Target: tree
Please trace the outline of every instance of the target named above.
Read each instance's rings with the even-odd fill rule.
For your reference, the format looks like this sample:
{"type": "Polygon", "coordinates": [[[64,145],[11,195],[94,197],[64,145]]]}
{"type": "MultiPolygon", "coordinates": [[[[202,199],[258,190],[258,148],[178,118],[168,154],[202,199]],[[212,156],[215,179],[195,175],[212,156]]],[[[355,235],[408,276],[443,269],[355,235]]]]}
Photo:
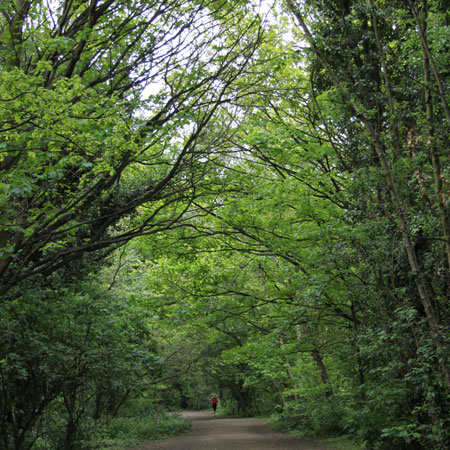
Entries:
{"type": "MultiPolygon", "coordinates": [[[[311,31],[298,4],[289,0],[287,6],[297,20],[312,50],[335,89],[340,92],[350,114],[354,115],[364,128],[367,134],[367,138],[376,156],[376,161],[385,177],[385,188],[389,195],[392,203],[392,212],[404,239],[405,249],[416,286],[435,344],[441,355],[441,369],[447,385],[450,389],[450,374],[442,340],[436,308],[428,284],[424,278],[413,241],[406,207],[401,190],[402,183],[395,175],[392,165],[390,151],[400,147],[411,151],[411,143],[406,142],[406,135],[401,142],[400,131],[408,130],[408,118],[395,109],[396,105],[391,83],[396,74],[390,69],[397,67],[395,62],[387,61],[384,49],[385,42],[396,41],[398,30],[384,29],[386,34],[381,37],[380,16],[385,20],[386,11],[381,7],[375,10],[375,2],[371,2],[371,9],[356,2],[351,9],[340,10],[327,5],[323,14],[332,16],[336,26],[334,35],[327,32],[321,35],[320,24],[317,35],[311,31]],[[345,58],[337,59],[337,47],[324,45],[327,39],[343,38],[343,31],[348,32],[348,37],[340,47],[345,54],[345,58]],[[389,132],[393,135],[391,143],[386,139],[389,132]],[[355,42],[361,43],[352,51],[355,42]],[[347,61],[345,67],[338,62],[347,61]],[[318,39],[324,39],[319,44],[318,39]],[[367,18],[366,24],[362,23],[367,18]]],[[[436,189],[443,229],[441,235],[446,246],[448,212],[442,203],[442,192],[440,166],[440,156],[435,154],[436,150],[433,143],[428,139],[433,165],[432,170],[435,174],[436,189]]],[[[423,49],[425,55],[424,66],[424,75],[427,84],[430,79],[428,64],[429,52],[423,49]]],[[[426,93],[428,125],[432,121],[430,107],[430,91],[426,93]]],[[[425,2],[422,6],[422,11],[426,11],[427,7],[425,2]]],[[[424,23],[420,29],[423,35],[424,23]]]]}
{"type": "MultiPolygon", "coordinates": [[[[199,146],[198,142],[209,122],[224,105],[246,95],[247,86],[234,87],[236,79],[244,73],[262,38],[262,32],[256,21],[246,16],[246,3],[189,1],[151,2],[116,2],[106,0],[55,3],[18,1],[2,5],[1,63],[5,69],[1,75],[1,128],[2,217],[0,241],[1,252],[1,292],[5,294],[22,280],[40,274],[45,276],[94,250],[100,256],[139,235],[156,233],[176,226],[200,192],[202,180],[211,169],[211,158],[214,153],[213,144],[199,146]]],[[[206,182],[204,195],[213,188],[206,182]]]]}
{"type": "MultiPolygon", "coordinates": [[[[360,203],[354,202],[357,221],[370,227],[375,214],[390,222],[384,232],[391,238],[375,237],[380,248],[367,247],[369,260],[384,248],[385,256],[376,266],[378,287],[384,286],[383,307],[398,316],[398,327],[413,317],[421,339],[411,330],[410,346],[398,345],[398,358],[422,365],[421,356],[426,353],[434,368],[425,378],[442,405],[450,386],[447,338],[443,330],[447,327],[447,291],[442,289],[448,279],[448,207],[444,190],[447,167],[444,148],[448,139],[444,124],[448,122],[446,98],[443,92],[445,69],[440,60],[445,51],[437,37],[447,21],[443,2],[396,2],[388,6],[383,2],[347,2],[343,4],[325,1],[303,3],[287,0],[286,7],[298,24],[301,37],[307,42],[316,95],[326,95],[335,102],[334,109],[339,112],[330,119],[340,127],[349,152],[345,157],[352,181],[349,186],[356,185],[355,193],[360,203]],[[386,267],[389,241],[394,267],[386,267]],[[426,332],[420,319],[425,318],[429,328],[426,332]],[[440,371],[441,381],[436,383],[435,377],[440,371]],[[409,307],[418,314],[406,313],[409,307]],[[398,246],[399,234],[404,245],[398,246]]],[[[447,425],[435,417],[415,416],[420,425],[386,427],[382,437],[409,441],[409,446],[446,446],[447,425]],[[426,437],[422,430],[431,422],[441,430],[439,436],[430,431],[426,437]]],[[[422,410],[421,402],[427,402],[411,372],[411,367],[404,366],[390,372],[392,382],[402,380],[405,396],[416,411],[422,410]]],[[[386,325],[386,332],[395,340],[397,329],[386,325]]]]}
{"type": "Polygon", "coordinates": [[[0,100],[0,130],[2,137],[0,148],[0,264],[1,320],[18,326],[6,328],[0,357],[2,373],[1,438],[7,448],[30,448],[42,435],[63,448],[73,448],[80,439],[80,429],[88,423],[116,414],[127,397],[158,379],[152,356],[153,347],[146,324],[141,330],[143,310],[119,306],[113,290],[98,290],[99,278],[91,276],[114,250],[140,235],[153,235],[185,225],[194,217],[205,213],[193,207],[193,200],[213,196],[224,187],[215,164],[217,139],[209,142],[203,136],[227,104],[237,103],[249,93],[249,86],[237,83],[238,78],[247,71],[263,37],[262,27],[246,2],[172,1],[83,1],[36,2],[17,0],[0,6],[0,100]],[[58,421],[65,433],[50,439],[52,420],[58,421]],[[66,319],[73,317],[69,327],[64,328],[66,319]],[[76,319],[76,306],[83,310],[76,319]],[[54,329],[45,329],[54,321],[54,329]]]}
{"type": "MultiPolygon", "coordinates": [[[[266,83],[249,103],[239,127],[229,142],[241,152],[232,166],[234,193],[219,198],[217,210],[194,224],[190,235],[167,234],[172,249],[163,267],[171,268],[162,276],[175,310],[185,312],[184,320],[204,320],[237,343],[227,357],[237,363],[250,363],[258,375],[270,373],[287,418],[296,425],[309,423],[312,432],[320,432],[320,423],[328,423],[336,430],[350,429],[376,448],[446,448],[448,439],[447,367],[448,340],[444,331],[448,325],[446,241],[442,197],[448,167],[443,148],[448,138],[442,121],[446,118],[439,87],[427,93],[421,82],[424,53],[413,10],[397,4],[353,2],[343,5],[332,2],[289,3],[289,10],[303,27],[298,39],[307,39],[307,61],[301,51],[275,41],[266,62],[266,83]],[[421,99],[434,94],[434,120],[442,122],[438,140],[429,140],[430,115],[421,99]],[[266,347],[278,348],[269,362],[260,344],[266,347]],[[319,397],[305,386],[314,378],[313,385],[322,387],[319,397]],[[343,412],[337,424],[330,419],[333,408],[343,412]],[[201,245],[193,240],[204,235],[201,245]]],[[[435,61],[444,52],[436,36],[441,33],[445,17],[440,4],[433,4],[430,35],[437,40],[428,47],[435,50],[435,61]]]]}
{"type": "Polygon", "coordinates": [[[116,414],[128,396],[139,393],[161,374],[161,366],[157,353],[156,342],[148,323],[148,313],[136,308],[124,299],[101,287],[90,285],[86,282],[79,286],[66,286],[58,289],[35,285],[22,294],[19,301],[3,303],[1,307],[1,345],[0,377],[1,381],[0,400],[1,425],[0,432],[3,447],[16,449],[33,448],[37,440],[44,438],[58,448],[72,449],[83,433],[90,433],[89,428],[94,422],[116,414]],[[53,423],[57,424],[57,430],[52,429],[53,423]]]}
{"type": "MultiPolygon", "coordinates": [[[[147,3],[67,2],[59,6],[19,2],[2,7],[2,97],[7,107],[0,110],[5,155],[1,161],[4,196],[1,234],[4,313],[11,320],[24,314],[32,325],[52,316],[45,306],[66,286],[72,299],[84,263],[118,259],[109,269],[111,302],[117,295],[150,314],[162,373],[145,372],[145,383],[175,390],[171,404],[192,402],[193,392],[203,396],[214,387],[232,407],[244,414],[257,409],[257,399],[263,396],[288,426],[305,428],[311,434],[351,431],[373,448],[444,449],[449,444],[448,282],[449,278],[448,145],[447,53],[448,15],[445,1],[285,1],[278,26],[268,26],[252,16],[248,2],[179,1],[147,3]],[[34,304],[32,284],[39,282],[43,291],[34,304]],[[119,255],[112,251],[129,242],[119,255]]],[[[63,383],[37,397],[20,417],[35,434],[42,410],[57,409],[64,421],[70,447],[80,417],[95,404],[95,416],[120,405],[129,381],[108,387],[102,366],[83,365],[91,349],[89,341],[61,377],[63,383]],[[75,374],[79,383],[67,383],[75,374]]],[[[32,383],[37,364],[10,335],[24,364],[15,363],[7,347],[2,365],[12,390],[32,383]]],[[[130,344],[121,332],[140,320],[124,318],[118,311],[120,338],[111,345],[130,344]]],[[[24,331],[19,341],[30,342],[33,329],[18,321],[24,331]]],[[[11,426],[11,403],[4,394],[4,415],[11,426]]],[[[82,318],[72,331],[81,337],[87,325],[82,318]]],[[[93,347],[109,348],[100,338],[93,347]]]]}

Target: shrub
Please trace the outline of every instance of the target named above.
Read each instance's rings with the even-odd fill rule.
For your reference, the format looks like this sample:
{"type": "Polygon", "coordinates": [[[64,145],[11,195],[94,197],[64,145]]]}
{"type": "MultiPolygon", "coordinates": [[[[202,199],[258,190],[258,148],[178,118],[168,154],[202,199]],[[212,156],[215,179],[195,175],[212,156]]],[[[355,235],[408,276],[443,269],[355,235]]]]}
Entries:
{"type": "Polygon", "coordinates": [[[191,426],[190,422],[186,419],[174,414],[163,414],[161,415],[151,415],[140,419],[135,417],[121,417],[113,419],[108,424],[101,428],[99,433],[91,438],[87,443],[89,449],[108,450],[119,449],[140,444],[144,442],[149,441],[164,439],[190,430],[191,426]]]}
{"type": "Polygon", "coordinates": [[[277,417],[277,428],[282,430],[299,431],[306,435],[313,436],[323,436],[338,435],[345,432],[345,418],[348,412],[342,399],[337,398],[327,399],[326,398],[313,400],[309,399],[305,399],[289,402],[281,413],[277,417]]]}

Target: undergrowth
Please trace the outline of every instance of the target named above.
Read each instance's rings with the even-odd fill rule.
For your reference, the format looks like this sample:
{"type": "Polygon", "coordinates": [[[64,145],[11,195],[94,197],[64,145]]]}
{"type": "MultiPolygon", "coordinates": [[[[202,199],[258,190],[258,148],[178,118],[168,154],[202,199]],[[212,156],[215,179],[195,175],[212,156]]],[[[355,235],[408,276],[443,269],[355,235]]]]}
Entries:
{"type": "Polygon", "coordinates": [[[152,415],[140,418],[138,417],[121,417],[113,419],[110,423],[100,428],[86,443],[86,448],[98,450],[122,450],[128,447],[136,446],[144,442],[165,439],[182,433],[191,430],[191,423],[178,415],[170,414],[163,414],[158,416],[152,415]]]}

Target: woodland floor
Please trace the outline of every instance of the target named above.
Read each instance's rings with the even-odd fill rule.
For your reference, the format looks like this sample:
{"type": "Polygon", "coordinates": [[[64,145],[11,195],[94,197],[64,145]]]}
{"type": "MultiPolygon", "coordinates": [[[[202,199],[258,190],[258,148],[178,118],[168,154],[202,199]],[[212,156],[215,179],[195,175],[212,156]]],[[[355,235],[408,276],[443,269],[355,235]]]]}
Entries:
{"type": "Polygon", "coordinates": [[[295,450],[326,450],[322,446],[310,439],[291,436],[273,431],[264,419],[246,418],[228,418],[218,416],[214,417],[211,412],[186,412],[182,415],[192,420],[192,431],[167,440],[144,444],[131,450],[295,450]]]}

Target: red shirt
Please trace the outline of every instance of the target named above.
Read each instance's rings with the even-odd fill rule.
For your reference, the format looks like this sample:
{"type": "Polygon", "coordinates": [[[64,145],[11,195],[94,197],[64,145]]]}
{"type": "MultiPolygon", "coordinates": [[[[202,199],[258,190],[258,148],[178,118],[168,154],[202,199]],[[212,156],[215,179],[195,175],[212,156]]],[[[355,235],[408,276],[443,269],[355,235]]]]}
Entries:
{"type": "Polygon", "coordinates": [[[218,400],[215,396],[211,398],[211,402],[213,405],[217,405],[218,401],[218,400]]]}

